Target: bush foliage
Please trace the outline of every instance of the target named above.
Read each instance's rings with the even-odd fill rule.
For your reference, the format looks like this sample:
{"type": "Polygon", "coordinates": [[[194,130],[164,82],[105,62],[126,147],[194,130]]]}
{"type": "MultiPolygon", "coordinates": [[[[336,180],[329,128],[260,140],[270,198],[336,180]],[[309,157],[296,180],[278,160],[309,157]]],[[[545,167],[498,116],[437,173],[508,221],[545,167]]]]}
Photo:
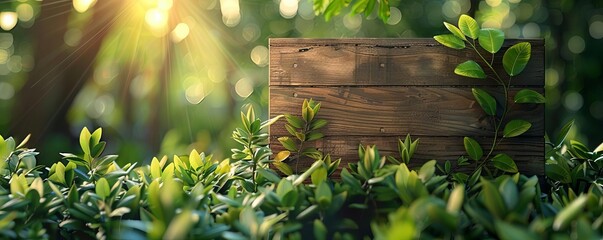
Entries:
{"type": "Polygon", "coordinates": [[[359,161],[350,164],[341,171],[341,180],[334,180],[329,177],[339,165],[339,160],[333,161],[329,155],[322,154],[308,170],[282,177],[269,166],[271,152],[263,129],[277,119],[261,122],[250,110],[242,116],[243,127],[234,131],[233,138],[242,146],[233,150],[232,159],[218,160],[194,150],[187,156],[154,158],[149,165],[120,165],[115,162],[116,155],[103,155],[105,142],[101,141],[102,129],[90,132],[85,127],[80,134],[81,151],[77,154],[63,153],[63,159],[49,167],[36,166],[36,151],[25,147],[26,140],[17,146],[13,138],[0,138],[0,173],[0,234],[2,238],[135,239],[359,239],[367,238],[386,239],[443,238],[455,237],[472,239],[493,238],[509,239],[562,238],[593,239],[603,237],[603,150],[602,146],[592,152],[579,142],[572,141],[567,145],[563,144],[564,136],[559,136],[559,144],[553,144],[547,157],[546,179],[551,187],[549,195],[542,193],[538,178],[517,174],[483,177],[475,174],[462,183],[443,171],[435,160],[426,162],[418,169],[409,169],[407,165],[419,142],[408,137],[400,143],[401,161],[391,156],[381,156],[376,146],[359,146],[359,161]]]}

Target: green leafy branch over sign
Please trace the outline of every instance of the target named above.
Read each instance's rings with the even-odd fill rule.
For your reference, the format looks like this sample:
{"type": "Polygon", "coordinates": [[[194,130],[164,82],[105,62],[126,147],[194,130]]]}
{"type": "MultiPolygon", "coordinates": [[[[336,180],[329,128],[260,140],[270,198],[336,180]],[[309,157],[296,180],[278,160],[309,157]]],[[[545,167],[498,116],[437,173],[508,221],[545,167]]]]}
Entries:
{"type": "Polygon", "coordinates": [[[520,136],[529,130],[533,124],[525,120],[519,119],[506,120],[510,104],[535,104],[544,103],[545,99],[540,93],[530,89],[523,89],[516,93],[511,103],[509,88],[513,79],[524,70],[531,57],[531,44],[527,42],[520,42],[508,48],[503,55],[502,63],[505,73],[500,73],[495,70],[493,60],[502,47],[505,39],[504,32],[499,29],[491,28],[481,28],[475,19],[467,15],[462,15],[458,21],[458,27],[450,23],[444,22],[444,26],[449,30],[449,34],[438,35],[433,38],[441,44],[447,47],[460,50],[469,47],[479,56],[478,60],[468,60],[457,65],[454,70],[455,74],[466,77],[480,79],[491,78],[503,88],[504,98],[501,103],[487,91],[479,88],[473,88],[472,93],[476,101],[487,115],[491,118],[495,125],[493,141],[485,155],[480,144],[476,140],[465,136],[464,143],[465,149],[470,159],[474,160],[477,167],[473,175],[480,172],[484,166],[488,173],[492,172],[487,168],[490,163],[495,169],[510,173],[518,172],[517,166],[510,156],[502,154],[491,157],[496,147],[503,139],[520,136]],[[493,75],[488,76],[483,69],[482,65],[490,70],[493,75]],[[484,50],[491,55],[483,54],[479,48],[484,50]],[[497,106],[503,106],[500,112],[497,106]]]}

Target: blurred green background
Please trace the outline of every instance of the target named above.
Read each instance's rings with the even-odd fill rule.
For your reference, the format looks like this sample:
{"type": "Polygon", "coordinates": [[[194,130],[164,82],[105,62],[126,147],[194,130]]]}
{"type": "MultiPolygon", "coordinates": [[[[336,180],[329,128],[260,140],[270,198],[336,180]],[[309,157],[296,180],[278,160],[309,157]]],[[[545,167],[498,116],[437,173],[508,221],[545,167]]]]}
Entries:
{"type": "Polygon", "coordinates": [[[575,118],[577,124],[570,136],[593,147],[603,142],[603,1],[569,0],[390,0],[390,17],[385,23],[377,17],[377,8],[369,16],[349,14],[351,6],[345,7],[329,21],[315,14],[312,0],[55,0],[51,1],[15,0],[0,2],[0,135],[22,139],[31,132],[33,142],[29,144],[42,152],[41,163],[51,163],[60,159],[59,151],[76,151],[75,137],[84,126],[91,128],[102,127],[109,152],[120,154],[119,162],[148,161],[154,155],[187,153],[192,148],[213,153],[219,158],[228,157],[232,145],[231,132],[239,123],[239,112],[244,105],[253,105],[260,116],[267,118],[268,94],[268,39],[273,37],[342,38],[366,37],[427,38],[446,32],[442,21],[455,23],[461,14],[473,15],[484,27],[503,28],[507,38],[544,38],[546,42],[546,130],[553,137],[565,122],[575,118]]]}

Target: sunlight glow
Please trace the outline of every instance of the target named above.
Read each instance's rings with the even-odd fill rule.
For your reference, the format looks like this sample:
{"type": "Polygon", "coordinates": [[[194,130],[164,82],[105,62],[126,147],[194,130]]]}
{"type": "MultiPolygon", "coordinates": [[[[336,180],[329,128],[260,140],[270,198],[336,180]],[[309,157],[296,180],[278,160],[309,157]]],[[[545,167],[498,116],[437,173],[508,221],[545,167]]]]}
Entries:
{"type": "Polygon", "coordinates": [[[89,8],[93,6],[96,1],[97,0],[73,0],[73,6],[76,11],[80,13],[82,13],[86,12],[89,8]]]}
{"type": "Polygon", "coordinates": [[[241,78],[235,85],[235,90],[237,94],[238,95],[243,98],[246,98],[250,96],[253,92],[253,84],[251,80],[247,78],[241,78]]]}
{"type": "Polygon", "coordinates": [[[34,10],[32,6],[30,4],[26,3],[21,3],[23,4],[18,5],[16,9],[16,10],[18,14],[18,18],[20,21],[27,22],[33,19],[34,15],[34,10]]]}
{"type": "Polygon", "coordinates": [[[158,8],[155,8],[147,10],[145,17],[145,21],[152,31],[155,36],[160,37],[165,35],[168,31],[168,23],[169,13],[166,11],[158,8]]]}
{"type": "Polygon", "coordinates": [[[7,31],[11,30],[16,26],[18,19],[17,13],[15,12],[1,12],[0,15],[0,26],[3,30],[7,31]]]}
{"type": "Polygon", "coordinates": [[[171,9],[173,5],[173,0],[158,0],[157,3],[157,7],[158,9],[166,11],[171,9]]]}
{"type": "Polygon", "coordinates": [[[201,83],[197,83],[187,88],[186,91],[185,95],[188,102],[192,104],[198,104],[205,98],[205,94],[203,86],[201,83]]]}
{"type": "Polygon", "coordinates": [[[171,34],[171,38],[174,43],[176,43],[180,42],[186,38],[189,35],[190,31],[188,24],[184,23],[179,23],[174,29],[171,34]]]}
{"type": "Polygon", "coordinates": [[[239,0],[220,0],[220,5],[222,14],[222,18],[225,25],[231,27],[237,26],[241,19],[240,9],[239,4],[239,0]]]}
{"type": "Polygon", "coordinates": [[[287,18],[287,19],[295,17],[297,13],[298,9],[298,0],[281,0],[279,6],[279,11],[282,17],[287,18]]]}

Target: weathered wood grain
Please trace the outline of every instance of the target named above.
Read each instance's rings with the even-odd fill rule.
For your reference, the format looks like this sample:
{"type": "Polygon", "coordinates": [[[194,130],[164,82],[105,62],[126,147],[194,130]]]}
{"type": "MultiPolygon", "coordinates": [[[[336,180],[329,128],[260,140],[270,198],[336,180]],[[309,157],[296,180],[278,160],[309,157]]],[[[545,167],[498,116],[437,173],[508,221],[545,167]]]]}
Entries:
{"type": "MultiPolygon", "coordinates": [[[[414,85],[437,86],[470,85],[476,86],[491,85],[497,84],[490,79],[471,79],[454,75],[454,69],[459,63],[472,59],[479,63],[480,58],[472,49],[454,50],[441,45],[432,39],[315,39],[270,39],[270,86],[363,86],[367,85],[410,86],[414,85]]],[[[521,40],[530,42],[532,46],[532,54],[531,59],[524,71],[512,81],[512,85],[523,86],[544,86],[544,40],[521,40]]],[[[518,40],[508,40],[494,60],[494,65],[499,66],[496,70],[501,74],[505,73],[500,64],[504,51],[518,40]]],[[[481,52],[489,61],[492,54],[481,52]]],[[[491,71],[481,64],[486,72],[491,71]]]]}
{"type": "MultiPolygon", "coordinates": [[[[303,100],[312,98],[322,104],[321,109],[317,116],[327,120],[329,124],[325,127],[323,132],[328,136],[344,136],[348,135],[371,136],[392,136],[409,133],[414,135],[433,136],[492,136],[494,127],[492,123],[492,118],[486,115],[474,98],[470,88],[432,87],[403,87],[399,86],[385,87],[323,87],[319,88],[303,87],[280,87],[272,86],[270,90],[270,118],[285,113],[299,114],[303,100]]],[[[544,136],[544,124],[543,105],[529,104],[513,104],[507,119],[527,119],[534,125],[525,135],[530,136],[544,136]]],[[[288,135],[283,124],[275,124],[271,126],[270,133],[277,136],[288,135]]],[[[497,92],[501,99],[503,94],[493,89],[488,89],[492,92],[497,92]]],[[[512,97],[518,89],[512,89],[512,97]]]]}
{"type": "MultiPolygon", "coordinates": [[[[343,159],[342,167],[357,160],[357,149],[359,144],[376,144],[383,154],[397,154],[397,139],[409,133],[422,139],[419,149],[411,165],[418,166],[430,159],[444,160],[455,160],[465,153],[462,138],[467,135],[476,139],[488,148],[493,136],[494,128],[491,117],[485,115],[471,93],[471,88],[480,87],[494,94],[500,103],[503,99],[502,89],[493,79],[471,79],[454,74],[455,66],[467,60],[475,60],[479,63],[480,56],[470,49],[456,50],[442,46],[432,39],[270,39],[270,117],[285,113],[299,113],[303,100],[311,98],[322,103],[318,117],[330,122],[322,131],[327,137],[312,144],[328,153],[343,159]]],[[[503,142],[495,152],[505,152],[514,158],[522,173],[540,175],[544,174],[544,106],[535,104],[512,104],[506,120],[517,119],[527,120],[533,124],[532,128],[523,135],[503,142]]],[[[504,50],[521,41],[529,41],[532,46],[531,59],[523,72],[511,81],[510,100],[522,87],[544,93],[544,40],[507,40],[500,51],[493,60],[496,72],[507,78],[501,63],[504,50]]],[[[271,145],[275,151],[282,148],[275,138],[288,135],[282,120],[270,127],[271,145]]],[[[297,163],[303,169],[311,164],[311,159],[297,163]]],[[[480,51],[486,59],[491,60],[492,54],[480,51]]],[[[481,64],[489,75],[492,71],[481,64]]],[[[469,171],[474,166],[460,170],[469,171]]]]}
{"type": "MultiPolygon", "coordinates": [[[[338,136],[336,137],[329,137],[313,142],[309,145],[330,154],[335,158],[342,158],[340,168],[347,167],[348,163],[353,163],[359,160],[357,153],[359,145],[376,145],[381,155],[384,156],[390,155],[400,159],[397,147],[398,138],[403,138],[406,136],[380,136],[376,137],[358,136],[338,136]]],[[[525,138],[515,139],[502,142],[492,156],[498,153],[506,153],[514,159],[521,173],[528,175],[544,175],[544,142],[542,137],[529,137],[525,138]]],[[[419,138],[419,144],[416,152],[409,165],[414,168],[419,167],[427,161],[434,159],[443,164],[447,159],[456,166],[456,160],[461,156],[466,156],[462,137],[444,137],[422,136],[413,136],[413,139],[419,138]]],[[[492,137],[476,138],[486,153],[492,141],[492,137]]],[[[284,150],[274,135],[271,139],[271,148],[276,152],[284,150]]],[[[312,164],[312,160],[308,159],[304,159],[297,164],[299,170],[307,169],[312,164]]],[[[466,166],[457,170],[468,172],[475,167],[475,162],[471,161],[472,165],[466,166]]],[[[296,166],[296,162],[290,162],[292,167],[296,166]]]]}

